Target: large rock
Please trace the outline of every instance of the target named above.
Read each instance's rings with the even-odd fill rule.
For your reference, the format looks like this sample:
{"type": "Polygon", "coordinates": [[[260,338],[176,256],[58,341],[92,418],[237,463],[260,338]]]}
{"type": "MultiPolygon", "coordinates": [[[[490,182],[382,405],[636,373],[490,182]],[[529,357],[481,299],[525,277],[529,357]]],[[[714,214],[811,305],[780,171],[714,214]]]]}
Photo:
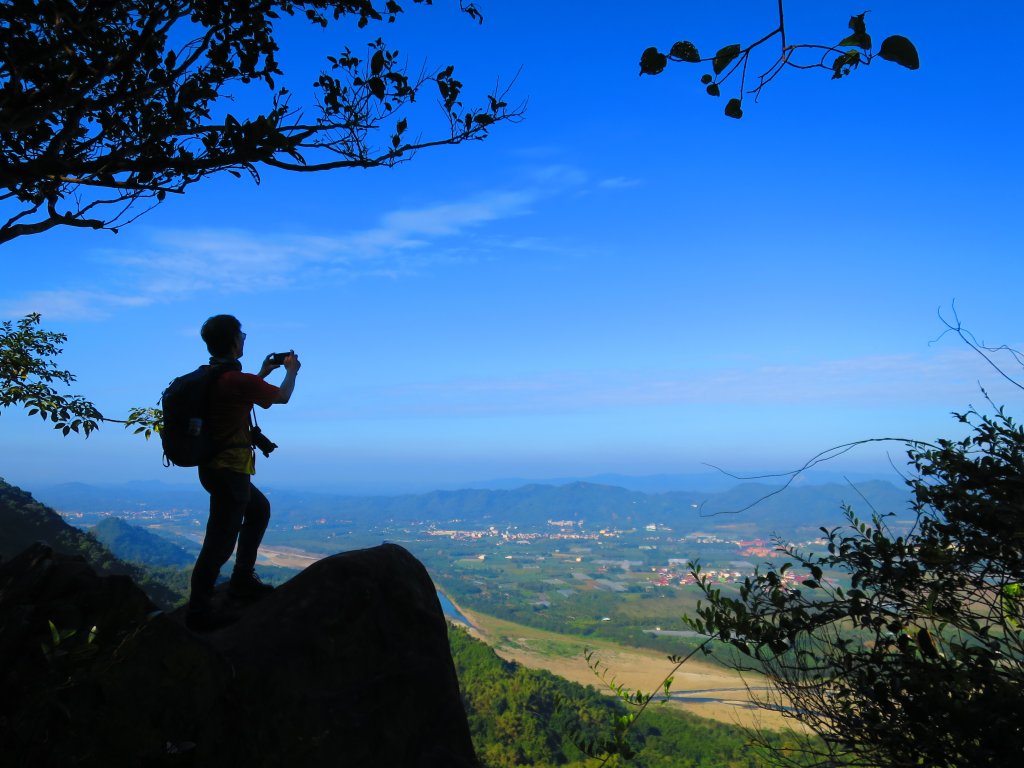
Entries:
{"type": "Polygon", "coordinates": [[[392,544],[333,556],[317,562],[259,602],[245,606],[237,623],[201,636],[185,630],[180,615],[155,613],[143,593],[125,578],[95,576],[84,563],[38,545],[0,567],[0,733],[0,753],[11,765],[94,766],[372,766],[404,768],[456,768],[476,764],[447,641],[446,625],[431,580],[422,565],[404,549],[392,544]],[[49,622],[66,636],[56,643],[49,622]]]}

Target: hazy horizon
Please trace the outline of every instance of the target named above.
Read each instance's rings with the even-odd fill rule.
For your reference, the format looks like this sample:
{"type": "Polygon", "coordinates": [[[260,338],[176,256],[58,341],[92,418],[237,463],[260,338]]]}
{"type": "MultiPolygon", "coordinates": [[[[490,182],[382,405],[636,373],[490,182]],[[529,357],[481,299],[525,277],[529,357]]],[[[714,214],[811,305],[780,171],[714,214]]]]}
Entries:
{"type": "MultiPolygon", "coordinates": [[[[512,477],[446,483],[372,482],[361,484],[309,484],[278,482],[261,485],[266,489],[286,492],[357,496],[421,494],[437,491],[478,490],[511,490],[530,485],[564,485],[578,482],[614,486],[650,494],[680,491],[717,492],[748,483],[776,486],[785,484],[789,478],[772,476],[752,477],[735,477],[711,471],[702,473],[683,474],[627,475],[608,473],[588,476],[512,477]]],[[[78,486],[111,491],[159,488],[185,492],[200,491],[201,487],[194,473],[184,472],[168,478],[109,481],[105,482],[79,478],[55,481],[42,478],[28,484],[0,475],[0,479],[30,492],[78,486]]],[[[898,485],[901,481],[896,472],[882,473],[842,473],[818,470],[810,470],[799,475],[791,481],[792,487],[840,484],[855,486],[859,483],[879,480],[898,485]]]]}

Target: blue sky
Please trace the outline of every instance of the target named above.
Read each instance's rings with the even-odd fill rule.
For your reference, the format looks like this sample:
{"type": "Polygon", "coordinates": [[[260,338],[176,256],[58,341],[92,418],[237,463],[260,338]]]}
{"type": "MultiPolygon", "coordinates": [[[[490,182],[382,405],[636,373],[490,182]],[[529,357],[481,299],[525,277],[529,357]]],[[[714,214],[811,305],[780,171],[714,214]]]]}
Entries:
{"type": "MultiPolygon", "coordinates": [[[[706,461],[741,473],[790,469],[828,446],[875,436],[933,437],[956,434],[949,412],[981,401],[979,382],[1013,411],[1021,398],[959,341],[942,333],[937,311],[954,303],[964,323],[986,342],[1021,346],[1021,126],[1013,42],[1024,29],[1024,12],[1015,5],[875,1],[866,20],[875,40],[899,32],[916,42],[923,64],[915,73],[880,60],[838,83],[823,72],[785,72],[734,122],[697,82],[706,67],[674,65],[659,77],[637,77],[641,50],[691,39],[705,55],[730,42],[749,43],[773,27],[775,2],[643,4],[491,2],[479,27],[440,2],[380,31],[417,66],[453,63],[470,93],[519,76],[512,94],[529,101],[524,122],[498,127],[486,142],[427,151],[397,169],[306,175],[266,172],[260,185],[226,176],[195,187],[182,199],[170,200],[119,233],[53,232],[3,245],[0,319],[39,310],[47,327],[70,335],[61,363],[79,375],[74,388],[112,416],[155,402],[170,379],[206,360],[197,329],[211,313],[236,313],[248,335],[245,363],[253,370],[266,352],[295,348],[304,364],[292,403],[259,414],[262,427],[282,448],[258,465],[258,481],[266,485],[375,489],[444,486],[496,478],[699,472],[706,461]]],[[[0,413],[0,476],[19,484],[153,479],[192,482],[191,470],[162,468],[159,448],[110,425],[88,439],[65,438],[18,411],[0,413]]],[[[791,1],[786,5],[791,42],[839,40],[858,5],[791,1]]],[[[292,31],[285,38],[284,71],[303,71],[322,39],[292,31]]],[[[836,471],[886,470],[885,451],[864,449],[837,461],[836,471]]]]}

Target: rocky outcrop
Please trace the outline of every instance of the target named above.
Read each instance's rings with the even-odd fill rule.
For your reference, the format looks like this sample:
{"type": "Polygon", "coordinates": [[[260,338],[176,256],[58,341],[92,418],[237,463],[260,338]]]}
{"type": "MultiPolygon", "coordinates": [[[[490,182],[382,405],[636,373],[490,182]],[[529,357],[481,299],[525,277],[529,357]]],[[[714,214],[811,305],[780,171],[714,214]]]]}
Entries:
{"type": "Polygon", "coordinates": [[[155,612],[145,595],[127,577],[97,577],[82,560],[36,545],[0,567],[0,737],[0,755],[12,765],[55,766],[360,766],[408,768],[453,768],[476,765],[447,640],[447,628],[431,581],[423,566],[402,547],[387,545],[338,555],[317,562],[259,602],[242,606],[238,622],[201,636],[185,629],[180,615],[155,612]]]}

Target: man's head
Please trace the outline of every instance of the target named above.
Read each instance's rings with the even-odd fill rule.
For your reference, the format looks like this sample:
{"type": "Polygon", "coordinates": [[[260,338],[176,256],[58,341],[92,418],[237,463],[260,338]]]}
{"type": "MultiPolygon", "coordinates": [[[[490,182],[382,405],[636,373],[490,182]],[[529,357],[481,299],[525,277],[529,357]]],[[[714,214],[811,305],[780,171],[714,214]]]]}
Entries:
{"type": "Polygon", "coordinates": [[[225,357],[236,358],[241,356],[244,339],[244,335],[241,331],[241,323],[232,315],[216,315],[208,319],[203,325],[201,331],[201,336],[207,346],[209,353],[215,357],[225,357]]]}

